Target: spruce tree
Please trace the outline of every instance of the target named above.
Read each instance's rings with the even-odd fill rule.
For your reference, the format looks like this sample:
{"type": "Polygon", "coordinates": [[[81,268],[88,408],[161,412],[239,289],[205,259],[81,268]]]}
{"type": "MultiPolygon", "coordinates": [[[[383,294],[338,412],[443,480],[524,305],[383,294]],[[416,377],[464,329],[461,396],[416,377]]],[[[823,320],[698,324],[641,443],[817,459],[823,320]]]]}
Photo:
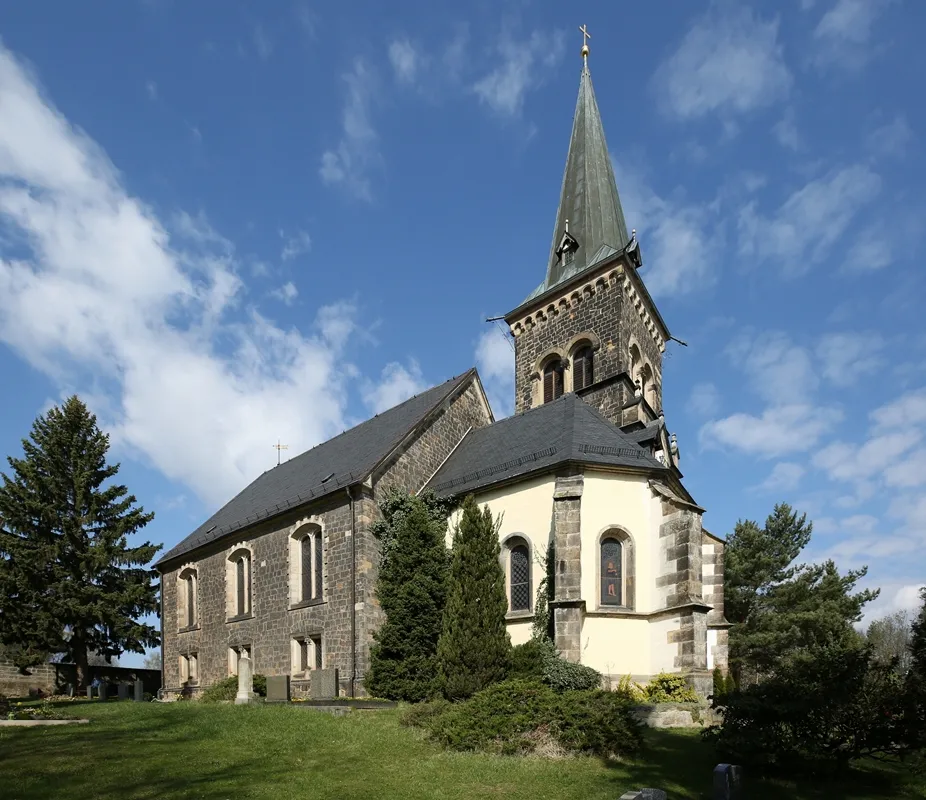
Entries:
{"type": "Polygon", "coordinates": [[[453,700],[463,699],[504,678],[508,668],[510,642],[505,623],[507,604],[505,577],[500,564],[499,523],[494,521],[488,506],[481,510],[473,497],[469,495],[464,503],[461,518],[454,534],[452,559],[442,631],[438,646],[438,655],[441,689],[447,698],[453,700]]]}
{"type": "Polygon", "coordinates": [[[445,506],[432,498],[391,494],[383,504],[384,520],[377,528],[379,540],[388,543],[377,581],[377,597],[387,618],[374,637],[367,688],[374,696],[417,702],[433,697],[437,690],[436,649],[441,630],[449,558],[445,542],[446,523],[445,506]]]}
{"type": "Polygon", "coordinates": [[[126,651],[141,653],[160,642],[157,629],[139,621],[139,617],[158,612],[156,574],[145,566],[161,547],[147,542],[131,547],[127,538],[142,529],[155,516],[135,506],[136,500],[125,487],[111,482],[120,466],[105,463],[110,441],[82,401],[75,396],[35,420],[29,439],[22,440],[24,458],[7,458],[13,474],[0,476],[0,643],[9,646],[21,670],[42,662],[57,653],[76,664],[79,687],[87,685],[89,659],[94,652],[110,659],[126,651]]]}

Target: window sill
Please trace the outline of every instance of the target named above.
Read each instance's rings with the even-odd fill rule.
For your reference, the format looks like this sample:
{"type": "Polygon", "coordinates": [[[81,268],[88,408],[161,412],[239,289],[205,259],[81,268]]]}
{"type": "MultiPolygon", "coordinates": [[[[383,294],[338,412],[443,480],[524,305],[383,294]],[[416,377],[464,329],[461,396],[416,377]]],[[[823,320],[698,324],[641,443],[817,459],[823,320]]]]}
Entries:
{"type": "Polygon", "coordinates": [[[534,618],[534,612],[529,609],[528,610],[510,611],[505,616],[506,621],[510,621],[530,619],[534,618]]]}
{"type": "Polygon", "coordinates": [[[248,613],[227,618],[225,623],[233,623],[248,620],[253,618],[253,613],[248,613]]]}
{"type": "Polygon", "coordinates": [[[310,607],[321,605],[326,603],[326,601],[323,597],[319,599],[310,600],[292,604],[290,605],[289,610],[297,610],[310,607]]]}
{"type": "Polygon", "coordinates": [[[636,613],[634,608],[625,606],[611,605],[604,605],[593,609],[596,614],[606,615],[610,614],[617,615],[624,615],[636,613]]]}
{"type": "Polygon", "coordinates": [[[183,633],[190,632],[200,630],[200,626],[197,622],[197,624],[179,628],[177,633],[183,633]]]}

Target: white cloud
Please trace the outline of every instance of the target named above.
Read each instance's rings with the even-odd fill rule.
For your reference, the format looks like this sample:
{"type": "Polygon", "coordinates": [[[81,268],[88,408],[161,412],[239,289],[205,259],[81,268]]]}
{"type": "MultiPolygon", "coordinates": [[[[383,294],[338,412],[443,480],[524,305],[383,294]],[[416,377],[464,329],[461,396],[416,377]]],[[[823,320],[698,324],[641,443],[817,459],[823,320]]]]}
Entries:
{"type": "Polygon", "coordinates": [[[275,297],[279,299],[286,305],[290,305],[294,302],[298,295],[298,289],[292,281],[286,283],[271,293],[275,297]]]}
{"type": "Polygon", "coordinates": [[[727,347],[727,353],[736,365],[742,369],[750,378],[753,388],[768,401],[775,402],[782,396],[792,395],[807,396],[814,392],[819,383],[817,371],[807,350],[793,342],[788,335],[781,332],[768,331],[757,335],[746,333],[736,336],[727,347]]]}
{"type": "Polygon", "coordinates": [[[879,368],[883,368],[884,362],[880,355],[885,343],[877,333],[833,333],[824,335],[816,347],[817,356],[822,363],[823,376],[836,386],[847,387],[856,383],[859,379],[875,373],[879,368]]]}
{"type": "Polygon", "coordinates": [[[916,431],[904,431],[873,436],[860,445],[853,443],[835,442],[823,448],[813,458],[814,465],[825,471],[832,480],[852,482],[866,480],[880,475],[890,466],[897,463],[898,459],[919,441],[921,435],[916,431]]]}
{"type": "Polygon", "coordinates": [[[262,26],[259,24],[254,27],[253,33],[254,45],[259,57],[263,60],[269,59],[274,50],[274,43],[262,26]]]}
{"type": "Polygon", "coordinates": [[[475,83],[472,88],[482,101],[494,111],[504,116],[514,117],[520,114],[527,91],[542,84],[546,72],[556,65],[561,58],[564,50],[563,38],[560,32],[549,34],[535,30],[527,40],[518,41],[507,35],[500,37],[498,46],[499,66],[475,83]]]}
{"type": "Polygon", "coordinates": [[[802,143],[794,118],[793,111],[789,109],[785,116],[774,125],[772,131],[781,146],[794,151],[798,151],[801,147],[802,143]]]}
{"type": "Polygon", "coordinates": [[[906,583],[895,581],[891,582],[881,586],[881,595],[869,604],[866,608],[862,623],[864,627],[872,621],[899,611],[918,612],[922,605],[920,590],[925,584],[912,581],[906,583]]]}
{"type": "Polygon", "coordinates": [[[281,230],[279,233],[281,238],[284,239],[284,245],[281,252],[281,260],[285,262],[294,259],[310,250],[311,246],[311,237],[306,231],[297,231],[294,235],[288,236],[281,230]]]}
{"type": "Polygon", "coordinates": [[[181,215],[166,225],[140,200],[129,195],[104,152],[45,101],[30,77],[6,49],[0,51],[0,220],[28,245],[21,255],[0,257],[0,340],[62,387],[84,389],[87,396],[104,395],[113,411],[100,421],[111,430],[115,447],[152,465],[170,479],[183,483],[210,504],[222,503],[273,463],[269,445],[282,435],[297,453],[343,428],[343,411],[353,369],[344,359],[344,345],[356,326],[356,310],[345,302],[320,309],[315,324],[304,332],[276,327],[251,308],[231,316],[243,292],[232,245],[210,227],[204,216],[181,215]]]}
{"type": "Polygon", "coordinates": [[[702,417],[710,417],[716,415],[720,408],[721,400],[719,391],[713,383],[707,382],[702,382],[695,385],[692,390],[689,400],[688,407],[695,414],[702,417]]]}
{"type": "Polygon", "coordinates": [[[792,491],[797,488],[806,472],[806,468],[799,464],[791,462],[780,462],[775,464],[769,476],[757,487],[758,491],[769,493],[792,491]]]}
{"type": "Polygon", "coordinates": [[[791,87],[792,77],[785,63],[781,46],[778,41],[778,19],[762,20],[749,9],[725,7],[721,9],[715,6],[708,13],[697,20],[672,56],[660,66],[654,77],[654,85],[659,93],[662,106],[668,113],[681,119],[692,119],[714,112],[725,114],[744,113],[768,106],[786,97],[791,87]]]}
{"type": "Polygon", "coordinates": [[[497,327],[494,326],[485,330],[478,339],[475,352],[475,361],[496,419],[508,416],[514,411],[514,354],[511,339],[497,327]]]}
{"type": "Polygon", "coordinates": [[[833,6],[823,15],[814,31],[814,37],[819,48],[813,59],[819,65],[837,65],[850,70],[860,69],[866,63],[871,53],[870,42],[874,23],[894,0],[837,0],[833,6]]]}
{"type": "Polygon", "coordinates": [[[390,44],[388,50],[388,55],[397,79],[404,83],[414,83],[419,64],[419,58],[416,48],[405,38],[393,40],[390,44]]]}
{"type": "Polygon", "coordinates": [[[926,387],[906,393],[897,399],[876,409],[871,415],[877,429],[882,429],[920,425],[926,422],[926,387]]]}
{"type": "Polygon", "coordinates": [[[378,383],[369,382],[364,391],[364,401],[372,413],[378,414],[429,388],[416,361],[412,361],[407,368],[397,362],[391,362],[383,368],[381,378],[378,383]]]}
{"type": "Polygon", "coordinates": [[[698,438],[703,448],[731,448],[761,458],[773,458],[809,450],[842,419],[843,415],[840,409],[799,403],[767,408],[760,416],[744,413],[737,413],[722,419],[708,422],[700,430],[698,438]]]}
{"type": "Polygon", "coordinates": [[[844,168],[812,181],[796,191],[771,215],[758,214],[755,202],[749,204],[741,211],[738,222],[741,255],[762,261],[771,260],[782,274],[799,275],[826,258],[833,246],[841,240],[859,211],[874,200],[881,188],[881,178],[865,165],[856,165],[844,168]]]}
{"type": "Polygon", "coordinates": [[[148,80],[145,86],[147,94],[150,100],[155,101],[157,100],[159,96],[157,83],[152,80],[148,80]]]}

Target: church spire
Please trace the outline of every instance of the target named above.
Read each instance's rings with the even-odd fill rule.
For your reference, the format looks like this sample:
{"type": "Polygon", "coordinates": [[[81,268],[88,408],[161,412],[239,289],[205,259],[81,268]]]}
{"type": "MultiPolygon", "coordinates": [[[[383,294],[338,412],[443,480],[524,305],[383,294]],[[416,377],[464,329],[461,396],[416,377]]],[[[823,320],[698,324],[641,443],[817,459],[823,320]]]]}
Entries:
{"type": "Polygon", "coordinates": [[[589,47],[586,40],[591,38],[584,25],[579,30],[583,33],[582,68],[579,91],[546,278],[541,291],[545,291],[606,257],[624,249],[630,242],[596,100],[588,66],[589,47]]]}

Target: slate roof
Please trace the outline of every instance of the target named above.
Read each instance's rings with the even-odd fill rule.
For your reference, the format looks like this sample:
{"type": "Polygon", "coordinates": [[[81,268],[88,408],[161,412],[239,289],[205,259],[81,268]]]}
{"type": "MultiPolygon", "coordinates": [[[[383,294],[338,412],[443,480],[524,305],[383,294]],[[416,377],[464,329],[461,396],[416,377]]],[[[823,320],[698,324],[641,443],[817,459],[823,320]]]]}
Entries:
{"type": "Polygon", "coordinates": [[[432,478],[427,487],[440,496],[460,495],[511,479],[546,470],[567,462],[577,462],[592,465],[617,466],[664,472],[666,468],[597,411],[572,392],[552,402],[477,430],[471,431],[432,478]]]}
{"type": "Polygon", "coordinates": [[[363,481],[401,442],[403,438],[422,422],[446,399],[476,374],[476,369],[471,369],[408,400],[265,472],[194,531],[160,558],[157,565],[176,558],[247,526],[328,494],[338,489],[363,481]]]}

